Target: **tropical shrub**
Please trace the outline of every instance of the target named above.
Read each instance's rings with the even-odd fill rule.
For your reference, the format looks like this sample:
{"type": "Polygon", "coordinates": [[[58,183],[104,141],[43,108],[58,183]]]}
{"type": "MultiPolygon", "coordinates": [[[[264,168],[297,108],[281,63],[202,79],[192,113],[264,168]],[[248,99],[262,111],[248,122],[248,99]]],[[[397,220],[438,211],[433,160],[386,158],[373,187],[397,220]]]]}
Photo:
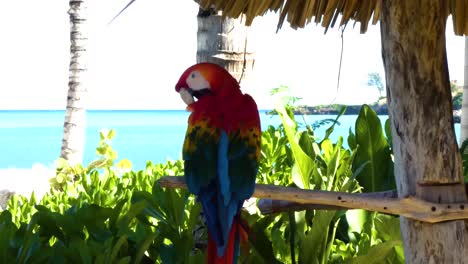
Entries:
{"type": "MultiPolygon", "coordinates": [[[[281,116],[283,125],[276,129],[270,127],[263,133],[262,144],[262,156],[276,158],[274,162],[264,164],[267,169],[260,169],[259,182],[272,183],[276,180],[286,185],[310,189],[349,192],[387,190],[392,187],[393,170],[389,169],[392,165],[389,139],[383,135],[381,123],[373,110],[364,105],[356,123],[356,132],[351,131],[348,142],[352,149],[344,149],[342,136],[335,143],[329,138],[345,109],[341,109],[340,113],[321,137],[315,134],[311,126],[306,124],[303,131],[295,120],[292,110],[287,107],[279,106],[276,110],[281,116]],[[281,168],[278,178],[270,175],[276,168],[281,168]],[[375,139],[376,143],[370,142],[369,138],[375,139]]],[[[255,263],[342,263],[346,262],[361,263],[402,263],[403,259],[398,218],[360,210],[314,210],[308,209],[297,212],[287,212],[265,216],[257,215],[251,216],[255,238],[251,241],[255,250],[251,257],[255,259],[255,263]]],[[[323,122],[318,125],[328,124],[323,122]]]]}
{"type": "MultiPolygon", "coordinates": [[[[206,231],[200,217],[200,207],[186,190],[164,189],[157,183],[157,179],[166,175],[183,175],[183,163],[179,160],[156,165],[148,162],[144,170],[132,172],[130,162],[124,159],[116,162],[117,154],[110,145],[116,131],[111,130],[100,133],[101,140],[97,149],[97,160],[86,166],[70,166],[63,160],[58,161],[57,176],[51,180],[51,190],[39,200],[32,194],[30,198],[15,195],[8,203],[8,209],[0,213],[0,259],[10,262],[28,263],[203,263],[206,244],[206,231]]],[[[369,106],[363,106],[356,122],[356,129],[346,138],[350,149],[343,146],[344,139],[340,136],[335,143],[329,138],[345,109],[333,120],[318,122],[311,125],[296,123],[292,110],[288,107],[279,106],[276,110],[281,116],[283,123],[280,127],[267,127],[262,136],[262,159],[257,182],[315,190],[354,192],[387,190],[394,187],[391,154],[391,136],[384,136],[380,121],[369,106]],[[329,126],[324,135],[315,135],[314,128],[325,125],[329,126]]],[[[258,210],[252,214],[241,212],[250,226],[251,249],[241,257],[241,262],[252,263],[402,263],[403,259],[398,218],[360,210],[323,210],[307,208],[303,210],[262,215],[258,210]]]]}
{"type": "Polygon", "coordinates": [[[99,158],[84,169],[81,165],[70,167],[64,163],[58,167],[57,175],[51,182],[53,188],[38,202],[33,193],[29,199],[16,195],[9,201],[7,209],[0,214],[0,255],[0,259],[7,260],[1,263],[41,263],[45,262],[64,263],[152,263],[159,261],[165,263],[188,263],[199,260],[203,255],[200,250],[192,252],[186,248],[195,249],[195,241],[190,238],[195,225],[201,225],[198,216],[200,210],[191,196],[185,190],[163,190],[155,181],[163,175],[182,175],[183,166],[181,161],[169,161],[165,164],[154,164],[148,162],[144,171],[129,171],[114,161],[117,156],[109,143],[115,132],[111,131],[106,135],[101,133],[101,142],[97,150],[99,158]],[[182,241],[185,247],[175,249],[175,245],[179,248],[182,241]],[[180,252],[188,253],[181,256],[180,252]]]}

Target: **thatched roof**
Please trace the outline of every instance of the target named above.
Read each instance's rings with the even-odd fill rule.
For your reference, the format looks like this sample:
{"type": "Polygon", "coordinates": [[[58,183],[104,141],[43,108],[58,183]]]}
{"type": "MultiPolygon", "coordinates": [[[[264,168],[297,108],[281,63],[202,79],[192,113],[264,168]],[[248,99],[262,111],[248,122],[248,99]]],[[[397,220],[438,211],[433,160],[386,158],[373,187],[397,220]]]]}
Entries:
{"type": "MultiPolygon", "coordinates": [[[[326,30],[330,27],[334,27],[339,20],[338,26],[345,26],[351,19],[356,22],[360,22],[360,27],[361,33],[365,33],[369,23],[375,24],[379,21],[382,0],[198,0],[202,8],[208,8],[212,7],[216,10],[222,11],[223,15],[236,18],[243,14],[246,16],[246,24],[250,25],[255,17],[262,15],[269,11],[279,12],[279,18],[278,27],[280,29],[286,19],[293,28],[301,28],[310,22],[320,23],[326,30]]],[[[468,0],[440,0],[445,1],[447,9],[447,16],[451,14],[453,19],[455,34],[459,35],[468,34],[468,0]]]]}

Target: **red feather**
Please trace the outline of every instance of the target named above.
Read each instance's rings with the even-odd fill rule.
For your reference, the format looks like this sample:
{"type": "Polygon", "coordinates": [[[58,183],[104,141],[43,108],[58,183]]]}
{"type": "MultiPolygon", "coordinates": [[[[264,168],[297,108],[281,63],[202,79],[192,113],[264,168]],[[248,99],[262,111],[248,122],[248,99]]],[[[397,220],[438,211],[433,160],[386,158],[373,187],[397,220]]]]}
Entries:
{"type": "Polygon", "coordinates": [[[227,247],[223,256],[218,256],[217,252],[217,248],[215,242],[213,240],[209,234],[208,238],[207,261],[208,264],[232,264],[233,262],[234,257],[235,253],[235,243],[238,224],[235,218],[229,234],[229,238],[227,247]]]}

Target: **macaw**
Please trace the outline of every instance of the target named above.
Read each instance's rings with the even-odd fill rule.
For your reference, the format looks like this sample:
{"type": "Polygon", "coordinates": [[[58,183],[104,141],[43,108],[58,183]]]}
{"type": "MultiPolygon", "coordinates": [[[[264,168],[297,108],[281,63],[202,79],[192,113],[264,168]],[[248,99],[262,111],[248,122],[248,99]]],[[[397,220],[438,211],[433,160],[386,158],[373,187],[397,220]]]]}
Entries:
{"type": "Polygon", "coordinates": [[[183,149],[184,169],[186,183],[190,192],[196,195],[197,200],[201,203],[208,231],[207,263],[236,263],[239,252],[239,241],[247,235],[240,218],[240,211],[245,200],[251,197],[254,191],[260,156],[261,131],[259,114],[256,103],[251,96],[242,93],[238,83],[224,68],[212,63],[201,63],[189,67],[181,76],[175,87],[190,112],[183,149]]]}

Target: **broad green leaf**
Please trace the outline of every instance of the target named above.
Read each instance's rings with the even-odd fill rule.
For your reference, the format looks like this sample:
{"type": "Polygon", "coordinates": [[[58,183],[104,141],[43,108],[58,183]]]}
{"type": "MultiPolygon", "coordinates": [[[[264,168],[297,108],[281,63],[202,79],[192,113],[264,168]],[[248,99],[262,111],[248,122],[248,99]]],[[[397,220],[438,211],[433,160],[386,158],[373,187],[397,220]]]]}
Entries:
{"type": "Polygon", "coordinates": [[[289,220],[289,224],[290,230],[289,235],[289,243],[290,245],[291,259],[294,264],[296,261],[295,243],[296,225],[296,220],[294,212],[288,212],[289,220]]]}
{"type": "Polygon", "coordinates": [[[32,216],[37,218],[36,220],[39,226],[40,226],[39,231],[40,236],[44,237],[49,238],[53,236],[57,237],[59,239],[64,240],[64,235],[59,227],[58,227],[56,219],[58,214],[50,212],[50,211],[41,206],[37,206],[38,211],[34,216],[32,216]]]}
{"type": "Polygon", "coordinates": [[[90,250],[86,244],[83,240],[80,240],[74,239],[70,245],[75,250],[77,250],[81,259],[80,258],[80,263],[87,264],[91,264],[92,262],[92,258],[90,250]]]}
{"type": "Polygon", "coordinates": [[[201,212],[201,207],[200,203],[194,203],[191,207],[189,214],[189,218],[187,224],[187,229],[191,230],[195,230],[194,229],[196,225],[199,221],[199,217],[201,212]]]}
{"type": "Polygon", "coordinates": [[[262,259],[266,263],[278,263],[278,262],[274,255],[272,244],[265,232],[267,231],[267,227],[273,220],[273,216],[269,216],[261,219],[255,223],[252,227],[252,235],[249,235],[249,240],[254,249],[262,259]]]}
{"type": "Polygon", "coordinates": [[[163,245],[165,244],[161,245],[160,254],[160,256],[162,264],[171,264],[175,263],[176,248],[172,245],[174,244],[168,245],[163,245]]]}
{"type": "Polygon", "coordinates": [[[401,240],[400,224],[400,220],[399,217],[397,217],[390,215],[381,214],[377,214],[377,215],[374,220],[375,229],[377,232],[377,236],[383,240],[386,241],[395,240],[401,240]]]}
{"type": "Polygon", "coordinates": [[[314,141],[308,133],[309,132],[303,131],[298,133],[298,137],[299,137],[298,143],[303,151],[312,159],[316,158],[315,157],[315,152],[313,146],[314,141]]]}
{"type": "Polygon", "coordinates": [[[367,264],[380,263],[384,263],[387,256],[392,250],[393,248],[397,246],[401,246],[402,242],[400,241],[388,241],[373,246],[369,249],[366,255],[358,256],[352,259],[349,263],[358,264],[366,263],[367,264]]]}
{"type": "MultiPolygon", "coordinates": [[[[147,208],[147,202],[143,200],[132,204],[127,214],[126,215],[126,222],[128,223],[139,214],[146,208],[147,208]]],[[[121,223],[124,224],[124,222],[121,223]]]]}
{"type": "Polygon", "coordinates": [[[327,189],[327,190],[334,191],[340,190],[338,185],[337,187],[337,183],[335,178],[339,165],[340,165],[341,153],[342,137],[338,137],[340,138],[334,147],[330,140],[325,140],[322,144],[322,146],[325,141],[331,143],[326,145],[327,150],[326,150],[322,147],[323,151],[327,154],[324,154],[325,161],[326,159],[327,176],[329,183],[327,189]]]}
{"type": "Polygon", "coordinates": [[[374,111],[368,105],[363,105],[357,120],[356,121],[355,132],[356,142],[359,146],[357,150],[357,154],[354,160],[354,168],[368,161],[370,162],[357,177],[357,179],[366,192],[373,192],[386,190],[392,187],[385,184],[386,183],[394,181],[393,175],[388,175],[389,173],[388,166],[390,165],[388,161],[391,159],[389,146],[385,137],[384,136],[380,120],[374,111]]]}
{"type": "Polygon", "coordinates": [[[137,253],[135,257],[135,263],[140,263],[146,251],[147,251],[151,244],[153,242],[157,235],[157,233],[150,233],[149,235],[148,233],[145,239],[138,249],[137,253]]]}
{"type": "Polygon", "coordinates": [[[366,235],[367,239],[365,239],[361,241],[359,241],[359,248],[360,246],[359,255],[361,255],[367,253],[370,247],[374,244],[375,244],[375,235],[374,220],[377,214],[376,212],[368,211],[363,211],[367,214],[366,221],[364,224],[363,229],[361,235],[366,235]]]}
{"type": "Polygon", "coordinates": [[[116,258],[122,246],[128,243],[127,240],[128,236],[126,235],[122,235],[124,236],[119,237],[114,246],[111,253],[110,260],[113,263],[115,263],[116,258]]]}
{"type": "Polygon", "coordinates": [[[12,221],[12,217],[11,213],[7,210],[0,213],[0,259],[2,263],[7,263],[13,259],[13,255],[11,249],[11,245],[10,241],[13,237],[17,230],[17,228],[12,221]]]}
{"type": "Polygon", "coordinates": [[[328,237],[329,233],[330,224],[335,214],[335,211],[327,211],[323,210],[321,211],[317,211],[313,219],[313,223],[311,228],[299,246],[299,263],[320,263],[324,256],[330,238],[328,237]]]}
{"type": "Polygon", "coordinates": [[[297,163],[294,163],[291,170],[291,177],[294,184],[296,184],[296,186],[302,189],[306,188],[305,187],[304,184],[303,179],[298,166],[297,163]]]}
{"type": "Polygon", "coordinates": [[[356,210],[348,210],[346,213],[346,219],[349,226],[349,232],[353,232],[360,233],[363,231],[364,225],[368,220],[368,215],[366,211],[364,210],[358,209],[354,209],[356,210]]]}
{"type": "Polygon", "coordinates": [[[332,155],[333,155],[334,149],[333,145],[331,141],[332,140],[326,139],[321,142],[321,149],[323,153],[323,157],[325,160],[326,161],[330,160],[332,155]]]}
{"type": "Polygon", "coordinates": [[[282,121],[286,135],[290,144],[294,159],[297,164],[299,173],[301,176],[303,185],[305,189],[310,189],[310,185],[309,182],[312,175],[314,164],[313,160],[305,153],[296,140],[294,126],[295,128],[295,122],[290,118],[285,109],[283,105],[278,105],[276,109],[278,112],[282,121]]]}
{"type": "MultiPolygon", "coordinates": [[[[131,210],[135,210],[135,215],[140,213],[140,212],[144,210],[145,214],[149,216],[153,217],[168,224],[167,219],[167,213],[169,212],[161,211],[159,207],[160,206],[155,205],[154,201],[153,200],[153,196],[147,192],[142,192],[138,191],[133,194],[132,199],[132,203],[131,210]]],[[[153,195],[157,194],[154,191],[153,195]]],[[[156,203],[160,205],[162,203],[156,203]]]]}
{"type": "Polygon", "coordinates": [[[357,145],[356,141],[356,137],[351,128],[350,126],[349,131],[349,133],[347,141],[348,141],[348,145],[350,148],[352,150],[356,149],[357,145]]]}
{"type": "Polygon", "coordinates": [[[464,181],[468,183],[468,138],[462,142],[460,149],[460,152],[462,160],[463,170],[464,177],[464,181]]]}

